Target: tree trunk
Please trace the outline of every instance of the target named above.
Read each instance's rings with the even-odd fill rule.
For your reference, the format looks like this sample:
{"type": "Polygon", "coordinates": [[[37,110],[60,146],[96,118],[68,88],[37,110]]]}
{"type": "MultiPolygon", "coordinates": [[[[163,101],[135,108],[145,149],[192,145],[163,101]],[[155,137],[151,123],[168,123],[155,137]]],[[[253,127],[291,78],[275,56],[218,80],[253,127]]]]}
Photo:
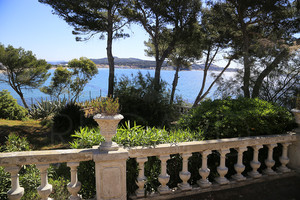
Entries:
{"type": "Polygon", "coordinates": [[[283,50],[274,60],[271,64],[266,67],[266,69],[265,69],[261,72],[256,80],[254,85],[252,94],[252,98],[257,98],[259,96],[259,92],[263,82],[264,78],[268,76],[269,75],[271,71],[273,71],[284,58],[288,55],[288,51],[287,50],[283,50]]]}
{"type": "Polygon", "coordinates": [[[107,46],[106,51],[107,49],[107,55],[109,67],[109,72],[108,89],[108,97],[113,96],[114,86],[114,58],[112,52],[113,31],[113,24],[112,20],[111,11],[112,10],[108,9],[108,22],[107,39],[107,46]]]}
{"type": "Polygon", "coordinates": [[[174,100],[175,92],[178,82],[179,76],[178,77],[180,66],[181,65],[177,65],[176,67],[176,71],[174,77],[172,85],[172,88],[170,100],[170,104],[172,105],[174,100]]]}
{"type": "Polygon", "coordinates": [[[200,101],[200,99],[203,93],[205,87],[207,75],[208,69],[210,68],[209,59],[210,59],[209,56],[210,58],[211,47],[209,46],[207,53],[205,64],[205,69],[204,67],[203,74],[202,85],[200,90],[197,96],[193,105],[194,108],[200,101]]]}
{"type": "Polygon", "coordinates": [[[211,84],[204,94],[202,96],[202,93],[199,93],[192,107],[196,107],[200,101],[202,101],[209,93],[213,86],[223,74],[230,65],[230,64],[233,59],[234,58],[231,58],[229,59],[227,64],[215,79],[211,84]]]}
{"type": "Polygon", "coordinates": [[[159,88],[160,82],[160,74],[161,68],[165,60],[170,54],[174,48],[175,47],[176,39],[177,38],[173,38],[173,39],[168,46],[168,48],[163,52],[162,53],[160,57],[159,54],[159,48],[156,37],[155,39],[154,37],[153,40],[155,48],[155,52],[156,66],[155,70],[154,85],[154,89],[157,91],[159,91],[160,87],[159,88]]]}
{"type": "Polygon", "coordinates": [[[28,106],[25,100],[22,92],[20,88],[21,87],[16,86],[16,85],[13,79],[15,78],[13,78],[11,79],[10,77],[8,83],[12,88],[20,97],[25,108],[29,111],[30,111],[28,106]]]}
{"type": "Polygon", "coordinates": [[[29,111],[29,108],[25,100],[22,92],[20,92],[16,91],[20,97],[25,108],[29,111]]]}
{"type": "Polygon", "coordinates": [[[156,61],[155,75],[154,78],[154,88],[157,92],[158,91],[160,87],[159,88],[160,82],[160,76],[161,66],[160,61],[156,61]]]}
{"type": "Polygon", "coordinates": [[[242,88],[244,93],[244,97],[249,98],[250,98],[250,88],[249,90],[250,84],[251,66],[251,64],[249,54],[249,48],[250,44],[249,37],[247,29],[247,24],[244,22],[245,10],[238,9],[238,19],[241,26],[243,40],[242,38],[243,45],[242,48],[243,55],[242,53],[244,68],[243,84],[242,88]]]}

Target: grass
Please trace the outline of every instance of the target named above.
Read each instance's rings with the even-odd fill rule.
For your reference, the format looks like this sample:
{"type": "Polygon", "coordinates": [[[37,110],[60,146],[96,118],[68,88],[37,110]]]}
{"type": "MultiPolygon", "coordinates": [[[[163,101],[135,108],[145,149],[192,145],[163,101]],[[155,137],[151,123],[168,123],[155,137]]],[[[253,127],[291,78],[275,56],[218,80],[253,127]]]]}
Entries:
{"type": "Polygon", "coordinates": [[[6,140],[6,138],[9,134],[14,133],[22,137],[27,137],[27,139],[31,145],[32,150],[41,150],[60,149],[69,148],[69,145],[67,141],[57,142],[55,142],[55,143],[51,141],[51,129],[46,127],[41,126],[39,120],[26,120],[22,121],[18,120],[10,120],[0,119],[0,145],[4,144],[6,140]]]}

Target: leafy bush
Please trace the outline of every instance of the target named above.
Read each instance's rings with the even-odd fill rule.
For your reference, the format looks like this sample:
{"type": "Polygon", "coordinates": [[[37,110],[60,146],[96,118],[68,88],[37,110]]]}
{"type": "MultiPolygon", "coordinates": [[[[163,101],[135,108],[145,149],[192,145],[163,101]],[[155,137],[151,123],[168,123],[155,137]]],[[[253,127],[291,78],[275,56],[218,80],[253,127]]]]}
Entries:
{"type": "MultiPolygon", "coordinates": [[[[164,129],[160,129],[153,127],[152,128],[134,124],[135,125],[131,127],[129,122],[125,122],[124,125],[117,129],[117,134],[111,139],[115,142],[120,145],[125,147],[142,146],[154,146],[159,144],[168,143],[189,142],[187,141],[203,140],[202,132],[192,132],[187,129],[185,130],[172,130],[168,131],[164,129]]],[[[100,142],[104,141],[104,137],[100,135],[99,128],[93,128],[85,127],[75,131],[74,135],[71,136],[75,138],[70,144],[71,148],[77,148],[75,149],[84,148],[90,148],[94,145],[99,145],[100,142]]]]}
{"type": "Polygon", "coordinates": [[[17,135],[12,133],[7,138],[6,144],[0,149],[0,152],[10,152],[25,151],[29,151],[30,149],[30,145],[26,138],[25,137],[21,137],[17,135]]]}
{"type": "Polygon", "coordinates": [[[83,127],[85,128],[80,127],[80,129],[76,131],[74,135],[71,136],[75,138],[70,144],[71,148],[77,149],[84,148],[90,148],[94,145],[96,145],[103,141],[104,141],[104,137],[99,134],[99,128],[95,128],[83,127]]]}
{"type": "Polygon", "coordinates": [[[67,104],[67,99],[48,100],[47,99],[45,100],[41,98],[40,103],[38,100],[36,103],[31,105],[30,110],[30,116],[34,119],[41,119],[52,118],[54,114],[55,114],[67,104]]]}
{"type": "Polygon", "coordinates": [[[74,131],[79,129],[82,126],[88,125],[91,126],[96,126],[97,123],[93,120],[91,119],[85,118],[84,113],[81,109],[81,107],[80,106],[73,103],[68,103],[66,106],[59,110],[57,114],[54,115],[53,119],[52,136],[58,136],[54,138],[55,140],[59,139],[62,140],[66,139],[68,140],[73,133],[74,135],[74,131]]]}
{"type": "Polygon", "coordinates": [[[202,130],[204,134],[205,139],[227,138],[236,137],[254,136],[261,135],[280,134],[292,129],[294,126],[293,117],[289,111],[284,108],[262,100],[256,99],[250,99],[244,98],[232,99],[228,98],[223,100],[207,100],[203,102],[197,107],[181,118],[178,123],[180,128],[189,128],[192,130],[202,130]]]}
{"type": "Polygon", "coordinates": [[[12,97],[12,96],[8,90],[4,90],[0,91],[0,118],[14,120],[20,120],[25,119],[28,113],[26,109],[21,106],[17,104],[17,100],[12,97]]]}
{"type": "Polygon", "coordinates": [[[144,77],[139,71],[138,76],[129,78],[125,76],[121,77],[115,88],[114,92],[115,97],[119,98],[119,100],[121,107],[121,113],[124,117],[122,122],[130,120],[131,122],[136,121],[138,125],[150,126],[154,126],[158,127],[169,126],[171,122],[175,120],[177,115],[176,110],[169,102],[170,96],[167,90],[166,86],[166,82],[162,81],[158,91],[154,89],[154,84],[153,80],[149,73],[144,77]]]}

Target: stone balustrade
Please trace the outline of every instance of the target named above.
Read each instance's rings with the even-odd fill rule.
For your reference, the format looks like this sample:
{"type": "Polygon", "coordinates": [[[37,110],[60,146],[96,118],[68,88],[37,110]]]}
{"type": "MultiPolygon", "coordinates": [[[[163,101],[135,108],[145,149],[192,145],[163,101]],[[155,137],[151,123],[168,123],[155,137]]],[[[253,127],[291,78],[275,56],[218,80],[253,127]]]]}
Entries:
{"type": "Polygon", "coordinates": [[[19,185],[19,178],[18,173],[22,165],[35,164],[40,171],[41,177],[41,185],[37,189],[38,193],[42,200],[48,200],[50,195],[52,191],[52,186],[48,182],[48,178],[47,169],[49,168],[49,164],[56,163],[66,163],[71,169],[71,181],[67,187],[71,195],[69,199],[72,200],[78,200],[82,199],[78,193],[82,184],[77,180],[77,168],[81,161],[87,161],[93,159],[93,153],[94,149],[74,149],[70,150],[61,150],[39,151],[14,152],[8,153],[0,153],[0,166],[5,167],[5,170],[11,174],[11,188],[7,194],[9,199],[14,200],[20,200],[24,193],[24,188],[19,185]]]}
{"type": "Polygon", "coordinates": [[[168,173],[167,164],[172,155],[179,154],[182,159],[182,170],[178,173],[182,183],[178,183],[178,188],[177,193],[187,194],[188,191],[194,190],[195,186],[191,186],[188,181],[192,177],[188,169],[189,163],[189,158],[195,153],[200,153],[201,157],[201,165],[199,168],[199,174],[201,177],[197,182],[197,191],[205,190],[213,187],[216,185],[224,186],[234,183],[246,182],[251,179],[256,180],[263,176],[287,173],[291,171],[287,166],[300,169],[299,152],[300,152],[299,135],[292,133],[282,135],[278,135],[209,140],[204,141],[177,143],[179,144],[163,144],[152,147],[147,147],[121,148],[115,151],[101,151],[97,147],[90,149],[59,150],[43,151],[36,151],[5,153],[0,153],[0,166],[5,167],[5,170],[11,174],[11,188],[7,193],[9,199],[20,200],[25,191],[19,183],[18,173],[22,165],[35,164],[40,171],[41,175],[41,184],[37,189],[38,193],[43,200],[48,199],[53,187],[48,182],[47,171],[49,164],[56,163],[66,163],[70,168],[71,179],[67,187],[70,194],[69,200],[78,200],[82,199],[79,193],[81,185],[77,177],[77,168],[81,161],[93,160],[95,163],[96,186],[97,194],[96,199],[126,199],[126,160],[129,158],[134,158],[138,164],[139,172],[136,182],[138,188],[132,198],[145,198],[146,191],[144,187],[147,179],[145,175],[145,163],[148,162],[148,158],[155,156],[161,161],[161,171],[158,180],[161,185],[158,188],[158,192],[156,197],[172,198],[174,192],[173,188],[169,188],[168,183],[171,177],[168,173]],[[219,156],[219,165],[216,170],[219,175],[212,181],[208,179],[211,170],[208,166],[208,156],[213,153],[219,156]],[[228,178],[227,174],[230,166],[226,166],[227,155],[233,148],[236,153],[236,162],[233,167],[237,173],[228,178]],[[250,165],[252,169],[246,177],[244,172],[245,168],[243,161],[244,152],[249,151],[250,148],[253,156],[250,165]],[[268,150],[268,154],[264,161],[266,166],[264,170],[260,173],[259,151],[264,145],[268,150]],[[278,145],[282,145],[282,151],[279,160],[281,164],[276,170],[274,167],[273,150],[278,145]]]}
{"type": "Polygon", "coordinates": [[[129,155],[132,158],[136,158],[139,168],[139,175],[137,181],[138,188],[135,195],[132,198],[144,197],[145,191],[143,188],[145,184],[144,167],[144,163],[147,162],[147,157],[157,156],[161,161],[161,173],[158,178],[158,181],[162,184],[158,189],[159,195],[171,194],[171,189],[167,186],[170,176],[166,173],[167,161],[171,157],[168,155],[179,154],[182,158],[182,170],[179,175],[182,181],[178,186],[181,191],[192,190],[192,186],[187,182],[190,177],[190,173],[187,169],[189,156],[190,158],[194,152],[200,153],[202,157],[202,165],[199,169],[199,174],[201,178],[197,183],[200,189],[212,187],[212,183],[208,179],[211,170],[207,167],[208,156],[214,152],[218,152],[220,163],[216,170],[219,175],[214,181],[216,185],[225,185],[231,182],[237,182],[246,181],[247,177],[243,176],[242,173],[245,169],[245,165],[243,163],[243,153],[250,148],[253,149],[253,159],[250,163],[252,171],[248,173],[248,179],[256,179],[264,175],[266,176],[289,172],[291,171],[286,166],[289,162],[287,151],[289,146],[298,139],[295,134],[287,134],[285,135],[276,135],[268,136],[250,137],[223,139],[201,141],[193,142],[187,142],[175,144],[164,144],[158,145],[153,148],[137,147],[128,149],[129,155]],[[226,155],[230,153],[230,149],[235,149],[237,152],[237,161],[233,169],[237,172],[228,179],[224,176],[227,174],[228,170],[225,163],[226,159],[226,155]],[[257,171],[261,164],[258,160],[259,150],[264,146],[268,147],[268,155],[265,161],[266,168],[262,174],[257,171]],[[277,144],[282,144],[282,155],[279,159],[282,164],[275,172],[272,167],[274,166],[275,162],[273,159],[273,151],[277,144]]]}

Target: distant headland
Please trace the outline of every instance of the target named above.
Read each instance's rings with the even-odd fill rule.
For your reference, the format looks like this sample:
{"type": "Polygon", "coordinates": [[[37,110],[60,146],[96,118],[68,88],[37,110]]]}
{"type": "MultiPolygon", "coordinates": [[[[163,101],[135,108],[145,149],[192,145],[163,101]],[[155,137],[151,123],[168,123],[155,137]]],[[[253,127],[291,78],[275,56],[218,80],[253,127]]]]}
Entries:
{"type": "MultiPolygon", "coordinates": [[[[144,60],[136,58],[122,58],[114,57],[115,66],[116,68],[129,69],[155,69],[156,63],[155,61],[144,60]]],[[[99,59],[89,59],[91,60],[96,64],[98,68],[108,68],[108,62],[107,58],[103,58],[99,59]]],[[[185,71],[194,70],[204,70],[204,64],[193,64],[190,68],[186,69],[180,69],[183,70],[187,70],[185,71]]],[[[65,61],[54,61],[52,62],[48,62],[48,63],[53,65],[54,67],[60,65],[65,65],[69,62],[65,61]]],[[[175,67],[171,66],[166,62],[164,62],[162,66],[162,70],[175,70],[175,67]]],[[[223,68],[216,65],[212,64],[210,68],[210,71],[221,71],[223,68]]],[[[234,72],[238,70],[235,68],[229,68],[225,71],[230,72],[234,72]]]]}

